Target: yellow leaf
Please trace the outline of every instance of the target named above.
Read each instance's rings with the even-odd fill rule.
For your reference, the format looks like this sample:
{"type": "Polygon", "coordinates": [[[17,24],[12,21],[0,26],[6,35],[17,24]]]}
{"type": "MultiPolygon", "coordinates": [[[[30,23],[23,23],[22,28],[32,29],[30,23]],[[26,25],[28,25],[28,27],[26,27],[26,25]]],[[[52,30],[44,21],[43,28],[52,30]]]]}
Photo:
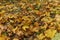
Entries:
{"type": "Polygon", "coordinates": [[[49,29],[45,31],[45,36],[48,37],[52,38],[56,35],[55,34],[57,31],[53,29],[49,29]]]}
{"type": "Polygon", "coordinates": [[[21,28],[26,31],[27,30],[25,29],[30,27],[25,25],[21,28]]]}
{"type": "Polygon", "coordinates": [[[45,37],[43,34],[43,33],[42,33],[36,37],[41,40],[45,37]]]}

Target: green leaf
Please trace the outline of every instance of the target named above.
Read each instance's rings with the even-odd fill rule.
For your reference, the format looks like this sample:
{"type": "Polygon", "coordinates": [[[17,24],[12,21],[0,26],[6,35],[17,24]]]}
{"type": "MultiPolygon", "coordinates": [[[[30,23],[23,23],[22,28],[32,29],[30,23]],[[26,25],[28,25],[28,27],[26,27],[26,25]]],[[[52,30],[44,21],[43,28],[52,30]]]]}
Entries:
{"type": "Polygon", "coordinates": [[[60,40],[60,33],[57,33],[54,38],[51,39],[53,40],[60,40]]]}
{"type": "Polygon", "coordinates": [[[1,34],[6,36],[8,33],[6,32],[4,32],[1,34]]]}

